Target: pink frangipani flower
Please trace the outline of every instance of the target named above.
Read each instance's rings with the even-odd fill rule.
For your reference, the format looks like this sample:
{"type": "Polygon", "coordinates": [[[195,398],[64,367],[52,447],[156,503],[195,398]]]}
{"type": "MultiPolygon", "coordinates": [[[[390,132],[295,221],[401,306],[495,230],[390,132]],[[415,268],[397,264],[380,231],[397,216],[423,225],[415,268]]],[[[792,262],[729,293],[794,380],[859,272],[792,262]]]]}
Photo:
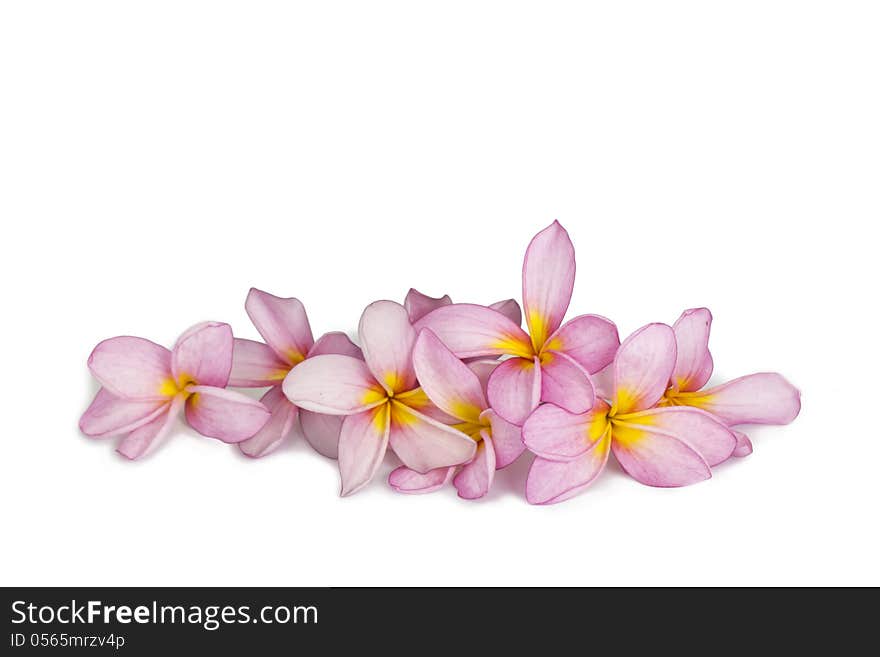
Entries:
{"type": "Polygon", "coordinates": [[[416,333],[403,306],[391,301],[377,301],[367,307],[361,317],[358,332],[365,360],[346,355],[328,354],[309,358],[289,372],[283,383],[284,394],[296,406],[319,413],[345,416],[340,433],[338,454],[343,496],[359,490],[373,478],[389,445],[406,466],[421,473],[467,462],[472,459],[476,451],[476,443],[465,434],[430,416],[437,411],[418,384],[412,361],[412,350],[416,340],[416,333]]]}
{"type": "Polygon", "coordinates": [[[562,323],[571,298],[575,274],[574,249],[567,233],[557,221],[534,237],[527,249],[523,266],[523,306],[529,335],[502,313],[486,307],[469,304],[453,304],[437,308],[416,322],[416,329],[429,328],[460,358],[509,355],[491,375],[488,385],[488,402],[494,411],[509,422],[521,425],[540,402],[551,402],[573,413],[583,413],[593,407],[594,393],[590,375],[605,367],[611,361],[619,344],[617,329],[608,319],[594,315],[582,315],[562,323]]]}
{"type": "Polygon", "coordinates": [[[234,343],[233,362],[229,385],[236,387],[270,388],[261,399],[271,413],[271,418],[257,434],[238,445],[241,451],[250,457],[262,457],[277,447],[290,432],[298,416],[304,436],[317,452],[335,459],[342,418],[299,409],[284,396],[281,385],[284,379],[291,370],[308,358],[323,354],[340,354],[362,359],[361,350],[342,332],[329,332],[315,342],[303,304],[297,298],[283,298],[252,288],[246,299],[245,308],[251,320],[266,343],[237,338],[234,343]]]}
{"type": "Polygon", "coordinates": [[[600,399],[589,412],[573,415],[553,404],[542,405],[530,416],[523,427],[523,439],[527,447],[536,454],[527,479],[526,496],[531,504],[545,504],[563,501],[584,490],[603,470],[612,450],[620,466],[631,476],[647,486],[674,487],[691,484],[711,477],[711,467],[727,459],[736,447],[736,438],[725,425],[712,415],[699,409],[677,406],[655,408],[665,392],[676,363],[676,340],[672,329],[664,324],[649,324],[634,333],[622,343],[611,365],[613,380],[610,393],[611,405],[600,399]]]}
{"type": "MultiPolygon", "coordinates": [[[[492,485],[495,471],[512,463],[525,449],[521,439],[521,428],[500,417],[489,408],[479,373],[485,373],[485,378],[497,366],[497,362],[477,362],[467,365],[461,361],[428,329],[423,329],[418,336],[413,352],[414,369],[422,388],[433,403],[456,420],[454,427],[467,435],[478,444],[474,458],[462,467],[453,481],[459,495],[466,499],[476,499],[484,496],[492,485]]],[[[435,491],[453,478],[456,467],[435,469],[423,475],[402,465],[390,474],[389,483],[397,492],[412,493],[425,493],[435,491]]]]}
{"type": "MultiPolygon", "coordinates": [[[[706,410],[730,427],[746,424],[784,425],[794,420],[800,412],[800,392],[778,373],[766,372],[751,374],[708,389],[702,389],[712,375],[713,360],[708,347],[712,316],[707,307],[685,310],[673,326],[677,345],[677,359],[666,391],[660,406],[689,406],[706,410]]],[[[752,452],[752,443],[746,435],[738,431],[732,431],[738,440],[733,456],[746,456],[752,452]]]]}
{"type": "MultiPolygon", "coordinates": [[[[415,323],[430,312],[444,306],[452,305],[452,301],[448,294],[437,298],[425,295],[411,287],[404,300],[404,304],[411,322],[415,323]]],[[[522,320],[522,314],[518,303],[513,298],[489,304],[488,307],[503,314],[515,324],[520,327],[522,320]]]]}
{"type": "Polygon", "coordinates": [[[143,338],[127,336],[111,338],[97,345],[88,359],[89,368],[102,387],[80,421],[80,429],[90,437],[107,437],[126,434],[116,451],[130,459],[138,458],[167,433],[180,410],[184,409],[187,423],[201,434],[229,443],[237,443],[249,438],[259,431],[269,419],[270,413],[263,404],[239,393],[226,390],[232,365],[233,337],[229,324],[206,322],[192,327],[181,336],[171,350],[143,338]]]}

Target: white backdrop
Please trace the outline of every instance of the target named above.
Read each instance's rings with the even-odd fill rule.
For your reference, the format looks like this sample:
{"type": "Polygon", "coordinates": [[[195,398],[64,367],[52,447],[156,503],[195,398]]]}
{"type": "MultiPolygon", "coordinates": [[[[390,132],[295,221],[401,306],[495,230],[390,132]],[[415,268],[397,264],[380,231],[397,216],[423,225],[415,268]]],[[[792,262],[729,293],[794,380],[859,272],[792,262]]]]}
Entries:
{"type": "Polygon", "coordinates": [[[872,2],[760,2],[479,3],[426,3],[6,2],[0,8],[0,211],[2,219],[3,352],[2,550],[0,583],[8,585],[721,584],[880,584],[876,475],[880,441],[876,420],[878,153],[880,149],[880,11],[872,2]],[[645,488],[613,468],[585,495],[555,507],[530,507],[522,496],[527,459],[500,473],[491,495],[477,503],[458,500],[453,489],[417,498],[395,494],[383,482],[391,463],[365,492],[340,500],[336,467],[299,440],[259,462],[181,426],[164,446],[142,462],[128,463],[103,442],[79,435],[76,422],[96,389],[85,366],[91,347],[105,337],[130,333],[168,344],[189,325],[207,319],[228,321],[241,337],[258,337],[242,307],[250,285],[305,302],[315,332],[355,329],[362,307],[378,298],[402,299],[408,288],[484,303],[520,294],[520,262],[529,238],[556,217],[568,228],[578,253],[578,275],[570,313],[597,312],[617,321],[622,336],[650,321],[672,322],[685,307],[708,305],[714,314],[715,381],[761,370],[779,370],[803,391],[803,411],[793,425],[751,430],[755,453],[719,467],[709,482],[676,491],[645,488]]]}

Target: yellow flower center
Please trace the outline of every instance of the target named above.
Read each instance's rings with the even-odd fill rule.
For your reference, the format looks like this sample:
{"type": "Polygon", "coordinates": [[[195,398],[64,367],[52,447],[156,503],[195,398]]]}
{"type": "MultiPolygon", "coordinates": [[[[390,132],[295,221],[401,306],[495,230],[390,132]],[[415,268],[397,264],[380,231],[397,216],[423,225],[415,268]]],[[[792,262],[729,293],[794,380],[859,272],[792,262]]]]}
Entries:
{"type": "Polygon", "coordinates": [[[190,375],[182,372],[176,381],[170,377],[164,380],[160,386],[160,394],[164,396],[172,397],[182,393],[186,399],[192,394],[186,389],[191,385],[197,384],[196,380],[190,375]]]}
{"type": "Polygon", "coordinates": [[[491,437],[491,425],[487,417],[481,416],[475,421],[464,421],[450,426],[460,431],[479,444],[483,439],[481,432],[485,429],[491,437]]]}

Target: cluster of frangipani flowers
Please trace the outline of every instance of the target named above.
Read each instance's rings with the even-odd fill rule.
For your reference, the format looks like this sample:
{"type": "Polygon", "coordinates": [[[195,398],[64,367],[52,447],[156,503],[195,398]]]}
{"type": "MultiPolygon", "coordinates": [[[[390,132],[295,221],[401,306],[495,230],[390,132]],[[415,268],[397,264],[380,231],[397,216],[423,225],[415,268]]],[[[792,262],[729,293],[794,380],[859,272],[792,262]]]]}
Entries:
{"type": "Polygon", "coordinates": [[[522,308],[512,299],[485,306],[429,297],[411,288],[403,304],[378,300],[363,310],[358,329],[359,347],[343,332],[329,332],[315,340],[302,302],[251,289],[244,308],[265,342],[234,338],[229,324],[206,322],[187,329],[170,350],[143,338],[120,336],[99,343],[87,362],[101,388],[80,421],[81,430],[90,437],[122,436],[116,451],[130,459],[140,458],[163,439],[182,409],[187,423],[202,435],[236,445],[254,459],[269,454],[290,435],[298,420],[304,438],[322,455],[338,460],[343,496],[370,484],[390,447],[402,463],[387,479],[394,491],[411,494],[428,493],[452,484],[463,499],[481,499],[491,488],[495,473],[529,451],[534,455],[525,486],[527,500],[534,504],[558,503],[583,491],[603,470],[611,454],[630,477],[653,487],[678,487],[709,479],[713,466],[753,451],[749,437],[734,428],[747,424],[787,424],[800,412],[800,393],[778,373],[756,373],[706,389],[714,367],[708,345],[712,316],[706,308],[687,309],[672,326],[653,322],[620,341],[615,324],[599,315],[579,315],[564,323],[576,278],[574,248],[565,229],[556,221],[532,238],[523,264],[522,308]],[[228,388],[265,388],[260,401],[228,388]]]}

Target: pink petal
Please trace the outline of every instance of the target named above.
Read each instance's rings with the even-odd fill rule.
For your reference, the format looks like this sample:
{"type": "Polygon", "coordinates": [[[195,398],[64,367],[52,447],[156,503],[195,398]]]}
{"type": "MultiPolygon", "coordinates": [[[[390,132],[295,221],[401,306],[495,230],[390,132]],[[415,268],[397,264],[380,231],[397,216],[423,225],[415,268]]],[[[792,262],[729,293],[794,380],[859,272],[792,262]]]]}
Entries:
{"type": "Polygon", "coordinates": [[[359,326],[359,335],[365,360],[374,377],[390,393],[404,392],[416,388],[416,377],[412,365],[412,351],[416,338],[416,332],[413,328],[404,307],[392,301],[378,301],[367,306],[362,315],[359,326]]]}
{"type": "Polygon", "coordinates": [[[543,346],[549,336],[560,326],[570,301],[575,277],[575,262],[574,249],[568,234],[558,221],[554,221],[551,225],[539,233],[533,238],[526,251],[523,267],[523,300],[526,322],[529,328],[533,345],[537,351],[543,346]]]}
{"type": "Polygon", "coordinates": [[[370,482],[383,459],[388,445],[390,425],[390,404],[384,405],[346,417],[343,422],[340,435],[338,451],[340,472],[342,483],[341,496],[352,495],[370,482]]]}
{"type": "Polygon", "coordinates": [[[339,437],[344,416],[323,414],[300,409],[299,414],[301,428],[306,439],[317,452],[328,458],[337,459],[339,437]]]}
{"type": "Polygon", "coordinates": [[[144,401],[130,401],[113,395],[104,388],[101,388],[88,408],[81,417],[79,425],[81,431],[90,437],[101,438],[130,433],[141,426],[153,420],[157,416],[167,412],[168,400],[144,401]]]}
{"type": "Polygon", "coordinates": [[[622,468],[631,476],[643,484],[658,487],[677,487],[696,483],[711,477],[710,467],[697,451],[678,438],[661,430],[646,426],[632,425],[614,422],[612,430],[612,449],[622,468]]]}
{"type": "Polygon", "coordinates": [[[522,438],[522,428],[518,426],[508,422],[490,410],[488,414],[491,427],[491,435],[494,448],[497,469],[501,469],[511,464],[521,455],[525,448],[522,438]]]}
{"type": "Polygon", "coordinates": [[[417,331],[429,327],[451,351],[461,358],[466,358],[509,354],[527,357],[531,359],[534,354],[529,337],[521,328],[502,313],[483,306],[472,304],[452,304],[433,311],[414,324],[417,331]]]}
{"type": "Polygon", "coordinates": [[[459,419],[447,413],[435,405],[430,399],[422,388],[416,388],[412,390],[395,396],[396,400],[401,402],[420,413],[440,422],[444,424],[455,424],[460,422],[459,419]]]}
{"type": "Polygon", "coordinates": [[[384,402],[386,398],[385,392],[376,382],[364,361],[348,356],[328,354],[316,356],[307,359],[292,369],[283,382],[283,390],[288,399],[298,407],[320,413],[347,415],[361,412],[384,402]]]}
{"type": "Polygon", "coordinates": [[[534,361],[521,358],[512,358],[505,361],[496,368],[489,379],[487,388],[489,403],[492,409],[504,419],[520,426],[540,402],[542,385],[542,375],[539,360],[535,357],[534,361]]]}
{"type": "Polygon", "coordinates": [[[326,354],[337,354],[349,356],[360,359],[364,359],[360,348],[343,332],[336,331],[326,333],[319,338],[308,352],[308,357],[326,354]]]}
{"type": "Polygon", "coordinates": [[[260,402],[271,412],[279,408],[285,408],[291,405],[289,401],[284,395],[280,387],[275,386],[268,391],[261,397],[260,402]]]}
{"type": "Polygon", "coordinates": [[[738,378],[716,387],[675,397],[683,403],[704,409],[731,426],[742,424],[767,424],[778,425],[787,424],[796,418],[800,410],[800,392],[779,374],[770,372],[753,374],[738,378]]]}
{"type": "Polygon", "coordinates": [[[123,336],[104,340],[95,347],[88,360],[88,367],[97,380],[113,395],[131,400],[167,400],[166,382],[171,379],[171,352],[165,348],[146,339],[128,336],[123,336]]]}
{"type": "Polygon", "coordinates": [[[281,387],[272,387],[259,401],[270,411],[271,417],[255,435],[237,444],[240,450],[246,455],[253,458],[259,458],[269,453],[280,445],[289,433],[297,416],[297,407],[291,404],[284,396],[281,387]]]}
{"type": "Polygon", "coordinates": [[[184,402],[184,396],[178,395],[169,403],[164,406],[166,412],[158,415],[149,422],[141,426],[120,441],[116,451],[123,456],[132,460],[137,459],[146,454],[151,447],[160,443],[173,425],[184,402]]]}
{"type": "Polygon", "coordinates": [[[191,386],[187,389],[192,393],[186,403],[185,413],[188,424],[202,435],[229,443],[238,443],[255,435],[266,423],[270,418],[270,412],[263,404],[240,393],[211,386],[191,386]]]}
{"type": "Polygon", "coordinates": [[[714,466],[726,460],[732,455],[737,443],[735,436],[722,422],[708,413],[695,408],[673,406],[648,410],[616,417],[616,421],[656,428],[677,438],[696,450],[710,466],[714,466]]]}
{"type": "Polygon", "coordinates": [[[676,360],[676,350],[675,337],[671,328],[665,324],[655,323],[643,327],[635,332],[622,343],[614,359],[614,400],[617,412],[622,414],[651,408],[658,402],[666,390],[676,360]]]}
{"type": "Polygon", "coordinates": [[[232,367],[228,383],[231,387],[256,387],[279,386],[291,368],[289,364],[279,359],[275,352],[265,344],[251,340],[235,338],[233,348],[233,354],[232,367]]]}
{"type": "Polygon", "coordinates": [[[567,461],[578,457],[592,449],[595,444],[606,432],[608,425],[607,415],[608,407],[605,403],[600,401],[590,412],[579,414],[572,414],[552,404],[543,404],[530,415],[523,426],[522,438],[526,447],[542,459],[555,461],[567,461]]]}
{"type": "Polygon", "coordinates": [[[736,437],[737,443],[732,455],[735,457],[740,458],[750,455],[754,449],[748,436],[738,431],[733,431],[734,436],[736,437]]]}
{"type": "Polygon", "coordinates": [[[521,326],[522,322],[522,313],[519,304],[513,299],[507,299],[493,303],[488,306],[489,308],[497,311],[506,317],[517,326],[521,326]]]}
{"type": "Polygon", "coordinates": [[[290,365],[294,365],[303,360],[309,352],[314,341],[306,312],[302,303],[297,298],[280,298],[252,287],[245,302],[245,308],[254,325],[267,344],[279,357],[290,365]]]}
{"type": "Polygon", "coordinates": [[[467,365],[480,381],[481,389],[486,393],[489,379],[492,373],[501,362],[496,359],[478,359],[468,361],[467,365]]]}
{"type": "Polygon", "coordinates": [[[408,467],[422,473],[433,469],[462,464],[473,458],[476,447],[476,443],[466,435],[451,427],[441,423],[397,401],[392,401],[390,441],[391,447],[404,464],[408,467]]]}
{"type": "Polygon", "coordinates": [[[584,368],[564,353],[551,351],[543,354],[541,358],[541,401],[553,403],[572,413],[584,413],[592,408],[595,400],[595,395],[590,376],[584,368]]]}
{"type": "Polygon", "coordinates": [[[612,400],[614,396],[614,368],[613,362],[601,370],[591,375],[591,379],[594,389],[595,394],[598,399],[608,400],[612,400]]]}
{"type": "Polygon", "coordinates": [[[485,496],[492,484],[496,467],[495,452],[491,438],[485,430],[482,433],[483,440],[478,444],[475,457],[470,462],[464,465],[454,479],[452,484],[456,487],[459,496],[465,499],[477,499],[485,496]]]}
{"type": "Polygon", "coordinates": [[[431,297],[423,294],[411,287],[404,300],[404,306],[408,314],[410,322],[414,323],[430,312],[438,308],[452,303],[451,298],[447,295],[437,298],[431,297]]]}
{"type": "Polygon", "coordinates": [[[389,474],[388,483],[397,492],[408,494],[423,494],[433,492],[440,489],[450,481],[455,473],[457,467],[439,468],[422,474],[401,465],[389,474]]]}
{"type": "Polygon", "coordinates": [[[713,369],[713,361],[708,346],[712,317],[707,307],[685,310],[673,326],[677,347],[677,358],[670,384],[679,391],[696,391],[703,387],[711,376],[713,369]]]}
{"type": "Polygon", "coordinates": [[[539,457],[534,460],[530,468],[526,484],[526,498],[530,504],[552,504],[561,502],[571,498],[580,493],[593,482],[603,470],[607,462],[611,440],[607,433],[604,438],[595,443],[591,449],[570,461],[551,461],[539,457]]]}
{"type": "Polygon", "coordinates": [[[177,341],[172,351],[171,365],[173,377],[181,387],[193,382],[206,386],[223,387],[227,385],[231,372],[234,340],[231,328],[227,323],[205,322],[189,328],[177,341]]]}
{"type": "Polygon", "coordinates": [[[591,374],[598,372],[612,362],[620,343],[616,325],[606,318],[596,315],[581,315],[563,324],[548,340],[543,349],[562,352],[571,357],[591,374]]]}
{"type": "Polygon", "coordinates": [[[413,363],[416,374],[422,388],[434,404],[447,413],[460,420],[476,423],[487,404],[480,381],[476,374],[449,350],[430,329],[424,329],[419,334],[413,352],[413,363]]]}

